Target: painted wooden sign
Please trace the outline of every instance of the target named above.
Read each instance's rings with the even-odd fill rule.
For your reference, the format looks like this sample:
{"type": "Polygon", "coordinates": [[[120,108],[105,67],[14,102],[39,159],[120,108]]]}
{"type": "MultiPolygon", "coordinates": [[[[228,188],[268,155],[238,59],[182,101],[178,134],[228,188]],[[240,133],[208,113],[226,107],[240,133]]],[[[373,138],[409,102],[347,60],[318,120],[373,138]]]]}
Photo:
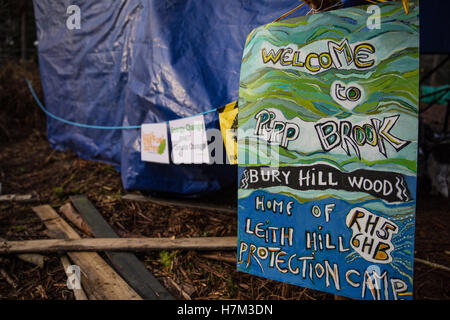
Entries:
{"type": "Polygon", "coordinates": [[[418,2],[412,1],[408,15],[400,2],[348,8],[286,20],[257,28],[248,37],[242,63],[239,99],[238,161],[239,167],[238,216],[238,270],[260,276],[344,296],[361,299],[412,299],[418,133],[419,17],[418,2]]]}

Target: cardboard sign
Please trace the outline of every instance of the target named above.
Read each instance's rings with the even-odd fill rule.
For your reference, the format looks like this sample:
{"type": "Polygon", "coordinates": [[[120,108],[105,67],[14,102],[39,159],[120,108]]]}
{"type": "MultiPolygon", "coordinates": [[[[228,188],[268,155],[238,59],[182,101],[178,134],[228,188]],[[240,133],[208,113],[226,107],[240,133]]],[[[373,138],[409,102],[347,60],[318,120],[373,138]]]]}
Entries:
{"type": "Polygon", "coordinates": [[[220,127],[222,136],[227,154],[229,163],[232,164],[237,164],[237,131],[238,109],[238,105],[237,101],[230,103],[221,108],[218,108],[219,116],[220,127]]]}
{"type": "Polygon", "coordinates": [[[207,139],[203,115],[190,117],[171,121],[169,123],[172,145],[172,159],[175,164],[193,164],[210,163],[209,151],[207,143],[207,139]]]}
{"type": "Polygon", "coordinates": [[[358,299],[412,299],[418,134],[419,56],[419,7],[417,1],[411,1],[410,13],[406,14],[401,2],[347,8],[286,20],[257,28],[249,35],[242,63],[239,97],[238,160],[239,165],[237,269],[241,271],[276,280],[358,299]]]}
{"type": "Polygon", "coordinates": [[[167,136],[167,128],[166,123],[154,123],[150,124],[143,124],[141,127],[141,161],[163,163],[169,163],[168,141],[167,136]]]}

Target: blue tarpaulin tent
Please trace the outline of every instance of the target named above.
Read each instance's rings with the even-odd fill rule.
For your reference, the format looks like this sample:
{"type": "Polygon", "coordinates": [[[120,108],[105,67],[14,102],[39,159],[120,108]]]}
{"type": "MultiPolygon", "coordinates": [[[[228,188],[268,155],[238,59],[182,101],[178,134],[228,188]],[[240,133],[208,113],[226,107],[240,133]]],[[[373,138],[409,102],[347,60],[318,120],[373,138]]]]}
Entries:
{"type": "MultiPolygon", "coordinates": [[[[39,63],[46,106],[50,112],[70,121],[97,126],[133,126],[147,123],[167,121],[201,113],[237,100],[242,53],[247,35],[256,27],[270,22],[301,3],[297,0],[168,0],[162,1],[144,0],[98,1],[82,0],[34,0],[34,8],[37,26],[39,63]],[[67,8],[72,5],[80,7],[81,29],[69,29],[66,24],[69,15],[67,8]]],[[[59,150],[71,149],[81,157],[112,163],[121,171],[124,188],[189,195],[196,195],[217,190],[235,183],[237,169],[229,165],[170,165],[141,162],[140,157],[140,129],[106,130],[72,126],[52,118],[47,118],[48,137],[52,147],[59,150]]],[[[450,44],[444,32],[435,32],[444,28],[438,24],[448,24],[445,19],[436,18],[436,14],[444,15],[448,10],[436,9],[438,5],[449,7],[449,2],[422,0],[422,31],[427,32],[422,37],[423,44],[433,52],[450,52],[450,44]]],[[[219,128],[217,113],[205,114],[206,128],[219,128]]],[[[291,16],[303,15],[310,9],[305,5],[291,16]]],[[[348,0],[343,2],[347,6],[363,3],[363,1],[348,0]]]]}

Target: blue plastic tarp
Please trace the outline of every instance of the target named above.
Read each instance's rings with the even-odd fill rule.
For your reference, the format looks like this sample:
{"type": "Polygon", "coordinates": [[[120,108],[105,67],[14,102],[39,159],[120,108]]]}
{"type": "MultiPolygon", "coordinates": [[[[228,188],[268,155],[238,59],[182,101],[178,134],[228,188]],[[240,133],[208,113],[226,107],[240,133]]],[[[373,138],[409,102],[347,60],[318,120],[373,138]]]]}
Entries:
{"type": "MultiPolygon", "coordinates": [[[[162,122],[200,113],[221,106],[238,99],[239,78],[242,53],[246,38],[252,29],[275,19],[285,12],[287,8],[296,7],[300,2],[293,0],[239,1],[178,0],[174,1],[149,1],[146,7],[148,18],[138,33],[134,63],[130,70],[125,107],[125,124],[162,122]]],[[[122,180],[125,187],[143,190],[157,190],[161,192],[175,192],[179,194],[199,194],[218,190],[223,187],[236,183],[236,168],[228,165],[169,165],[141,162],[140,157],[140,136],[138,131],[123,131],[122,168],[122,180]]],[[[219,129],[217,112],[205,115],[206,129],[219,129]]],[[[310,9],[305,6],[298,14],[303,14],[310,9]]]]}
{"type": "MultiPolygon", "coordinates": [[[[94,1],[67,1],[35,0],[34,4],[39,46],[39,61],[46,106],[50,112],[71,121],[102,126],[139,125],[143,123],[167,121],[197,114],[228,103],[238,98],[239,75],[243,47],[247,36],[253,28],[272,21],[300,3],[296,0],[214,0],[178,0],[156,1],[137,0],[115,1],[106,0],[94,1]],[[80,6],[81,26],[80,30],[69,30],[66,25],[68,15],[66,11],[70,5],[80,6]]],[[[123,184],[126,189],[134,189],[192,195],[215,191],[235,183],[236,179],[235,167],[227,165],[169,165],[141,162],[140,157],[140,130],[103,130],[82,128],[65,124],[48,117],[48,136],[51,146],[59,150],[71,149],[81,157],[113,163],[121,170],[123,184]]],[[[206,129],[219,129],[218,114],[212,113],[205,116],[206,129]]],[[[309,9],[305,6],[295,14],[303,14],[309,9]]]]}
{"type": "MultiPolygon", "coordinates": [[[[157,1],[149,0],[124,0],[120,1],[102,0],[34,0],[34,7],[37,29],[39,62],[46,107],[50,112],[70,121],[99,126],[125,126],[168,121],[197,114],[226,104],[238,98],[239,76],[242,53],[248,34],[256,27],[270,22],[301,3],[297,0],[174,0],[157,1]],[[69,16],[67,9],[71,4],[80,7],[81,28],[69,30],[65,24],[69,16]]],[[[53,148],[60,150],[72,149],[80,157],[112,163],[121,171],[124,188],[189,195],[196,195],[217,190],[236,183],[236,168],[229,165],[170,165],[142,162],[140,158],[140,130],[102,130],[72,126],[48,117],[47,125],[49,142],[53,148]]],[[[205,115],[206,129],[219,129],[217,112],[205,115]]],[[[303,15],[310,9],[305,5],[290,17],[303,15]]],[[[355,5],[363,1],[347,0],[344,5],[355,5]]]]}
{"type": "MultiPolygon", "coordinates": [[[[121,126],[124,118],[124,89],[126,85],[132,52],[133,42],[138,24],[142,17],[143,7],[140,1],[80,1],[64,0],[60,1],[40,0],[34,2],[34,10],[36,19],[39,61],[45,104],[49,111],[65,119],[86,124],[98,125],[121,126]],[[68,7],[74,4],[81,8],[81,29],[69,30],[66,25],[68,7]]],[[[121,132],[116,130],[95,130],[68,125],[48,117],[47,126],[48,138],[52,147],[59,150],[70,149],[83,158],[94,159],[120,165],[121,151],[121,132]]]]}

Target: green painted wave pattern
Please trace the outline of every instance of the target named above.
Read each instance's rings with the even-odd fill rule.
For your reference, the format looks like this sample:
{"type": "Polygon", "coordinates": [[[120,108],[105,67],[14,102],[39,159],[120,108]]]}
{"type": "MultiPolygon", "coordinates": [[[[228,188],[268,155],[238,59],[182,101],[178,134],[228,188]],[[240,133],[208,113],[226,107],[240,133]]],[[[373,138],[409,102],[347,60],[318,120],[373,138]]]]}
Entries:
{"type": "MultiPolygon", "coordinates": [[[[263,109],[274,108],[281,110],[287,119],[298,117],[307,122],[315,122],[324,118],[344,119],[356,115],[386,116],[392,114],[399,114],[401,118],[408,119],[410,125],[403,125],[404,130],[408,130],[407,135],[415,137],[410,144],[395,157],[385,160],[368,161],[363,158],[360,162],[352,156],[340,156],[331,158],[319,148],[312,153],[305,153],[300,150],[288,150],[271,145],[271,151],[280,153],[280,163],[307,163],[323,159],[345,170],[350,170],[362,163],[381,170],[396,171],[412,175],[416,173],[417,161],[408,159],[416,159],[417,138],[419,59],[418,40],[419,23],[417,14],[418,6],[413,6],[411,14],[406,15],[400,3],[393,4],[381,6],[382,28],[378,30],[368,30],[366,26],[367,17],[366,6],[328,12],[320,17],[310,16],[291,19],[258,28],[250,35],[244,53],[240,84],[239,113],[239,128],[245,130],[254,129],[255,123],[254,114],[263,109]],[[384,57],[374,68],[367,70],[338,70],[331,68],[317,75],[305,73],[303,69],[275,69],[272,64],[264,65],[261,60],[261,47],[268,43],[274,47],[292,47],[293,41],[300,51],[304,46],[320,40],[332,40],[340,43],[345,38],[351,43],[370,41],[376,46],[377,56],[384,57]],[[351,110],[340,105],[331,98],[330,93],[332,83],[337,80],[347,83],[358,83],[365,93],[363,102],[351,110]]],[[[238,145],[239,153],[258,153],[257,143],[244,144],[243,137],[239,135],[238,145]]],[[[261,161],[267,160],[260,154],[261,161]]]]}

